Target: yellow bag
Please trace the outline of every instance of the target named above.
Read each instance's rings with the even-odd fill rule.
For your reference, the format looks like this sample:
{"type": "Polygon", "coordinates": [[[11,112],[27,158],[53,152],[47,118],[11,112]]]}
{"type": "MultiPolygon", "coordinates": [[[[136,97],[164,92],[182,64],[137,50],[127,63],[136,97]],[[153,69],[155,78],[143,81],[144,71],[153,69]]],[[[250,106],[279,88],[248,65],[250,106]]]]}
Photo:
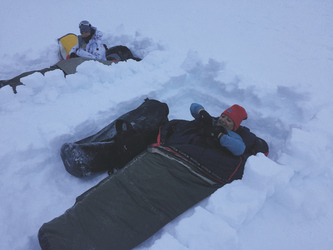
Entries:
{"type": "Polygon", "coordinates": [[[71,49],[76,45],[77,45],[78,41],[77,35],[76,35],[72,33],[69,33],[58,39],[59,49],[59,54],[60,60],[65,60],[71,49]]]}

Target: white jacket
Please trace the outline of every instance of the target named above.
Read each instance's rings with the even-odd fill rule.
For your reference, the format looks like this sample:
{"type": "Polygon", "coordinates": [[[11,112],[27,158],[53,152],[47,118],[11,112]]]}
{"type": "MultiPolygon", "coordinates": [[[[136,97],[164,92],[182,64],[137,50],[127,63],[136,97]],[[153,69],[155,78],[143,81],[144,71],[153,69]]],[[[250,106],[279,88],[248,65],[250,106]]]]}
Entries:
{"type": "Polygon", "coordinates": [[[106,60],[106,56],[105,55],[106,51],[104,46],[101,40],[103,34],[100,30],[99,32],[96,27],[91,27],[95,32],[95,33],[89,41],[87,45],[79,34],[78,39],[78,44],[72,48],[69,54],[74,53],[79,57],[83,57],[95,59],[106,60]]]}

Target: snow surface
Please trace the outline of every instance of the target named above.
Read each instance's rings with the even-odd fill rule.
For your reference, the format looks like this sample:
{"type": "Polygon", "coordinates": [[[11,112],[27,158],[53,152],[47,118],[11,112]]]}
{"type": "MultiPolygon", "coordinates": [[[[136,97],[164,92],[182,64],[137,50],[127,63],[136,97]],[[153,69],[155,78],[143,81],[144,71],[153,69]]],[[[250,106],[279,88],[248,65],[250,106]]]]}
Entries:
{"type": "Polygon", "coordinates": [[[270,144],[269,158],[262,155],[249,157],[243,179],[227,185],[170,223],[141,245],[139,249],[333,249],[333,145],[332,121],[333,101],[333,0],[266,0],[143,1],[84,1],[2,0],[0,12],[1,34],[0,43],[0,79],[9,79],[25,71],[45,68],[57,63],[57,38],[69,32],[78,33],[78,23],[85,18],[102,31],[106,45],[126,45],[144,60],[140,62],[130,61],[108,66],[95,62],[86,62],[78,67],[78,72],[65,78],[60,70],[49,72],[44,76],[36,73],[23,79],[25,85],[17,88],[18,94],[14,95],[10,87],[0,88],[0,249],[39,249],[37,233],[42,224],[60,215],[75,203],[75,198],[107,176],[103,174],[86,179],[75,178],[66,172],[59,155],[62,143],[76,141],[94,133],[122,114],[138,106],[147,96],[168,103],[170,110],[169,118],[192,119],[188,108],[192,102],[199,102],[213,115],[218,115],[231,104],[238,103],[247,109],[249,119],[243,123],[270,144]]]}

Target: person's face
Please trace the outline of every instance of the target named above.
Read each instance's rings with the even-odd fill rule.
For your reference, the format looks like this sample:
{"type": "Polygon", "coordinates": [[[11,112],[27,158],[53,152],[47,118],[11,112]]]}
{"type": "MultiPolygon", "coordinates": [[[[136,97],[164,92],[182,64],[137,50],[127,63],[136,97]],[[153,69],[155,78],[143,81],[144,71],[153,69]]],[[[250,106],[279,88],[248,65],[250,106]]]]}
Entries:
{"type": "Polygon", "coordinates": [[[84,38],[88,37],[90,34],[90,32],[84,32],[80,34],[82,35],[81,36],[84,38]]]}
{"type": "Polygon", "coordinates": [[[222,115],[218,118],[217,123],[218,126],[222,126],[228,130],[233,130],[233,129],[235,125],[231,118],[228,116],[224,114],[220,114],[222,115]]]}

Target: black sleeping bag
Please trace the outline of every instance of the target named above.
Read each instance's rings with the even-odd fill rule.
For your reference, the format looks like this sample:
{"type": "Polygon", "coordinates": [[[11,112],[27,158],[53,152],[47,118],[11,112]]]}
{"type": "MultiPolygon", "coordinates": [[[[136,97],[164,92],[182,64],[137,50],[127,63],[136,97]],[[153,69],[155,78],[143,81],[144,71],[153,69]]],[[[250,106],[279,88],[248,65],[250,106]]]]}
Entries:
{"type": "MultiPolygon", "coordinates": [[[[152,141],[150,135],[152,131],[158,142],[151,145],[128,163],[121,169],[103,180],[98,184],[78,197],[75,204],[62,215],[42,225],[38,234],[39,241],[42,249],[80,250],[89,249],[131,249],[137,246],[150,237],[172,220],[205,198],[224,185],[242,177],[245,162],[250,152],[237,157],[221,147],[211,136],[207,137],[198,121],[171,120],[162,126],[158,135],[158,126],[160,119],[165,122],[167,113],[164,105],[157,101],[150,100],[143,103],[139,108],[128,113],[121,117],[119,125],[129,126],[146,141],[152,141]],[[156,113],[156,107],[161,107],[164,113],[157,112],[157,119],[153,118],[156,113]]],[[[116,121],[94,135],[75,143],[81,146],[110,142],[117,144],[120,129],[116,121]]],[[[119,143],[126,148],[135,142],[123,140],[127,143],[119,143]]],[[[263,152],[269,151],[266,147],[258,147],[263,152]]],[[[95,146],[88,147],[86,153],[90,150],[95,151],[95,146]]],[[[125,134],[133,131],[125,129],[125,134]]],[[[254,141],[249,151],[256,145],[254,141]]],[[[71,153],[64,157],[71,158],[71,153]]],[[[125,159],[130,160],[131,155],[125,159]]],[[[108,148],[105,152],[110,152],[108,148]]]]}
{"type": "Polygon", "coordinates": [[[155,147],[144,152],[133,160],[123,169],[105,179],[100,183],[77,198],[76,204],[62,215],[43,225],[40,229],[38,235],[40,244],[43,250],[50,249],[68,250],[101,249],[132,249],[147,239],[169,222],[197,203],[211,194],[222,185],[209,180],[200,174],[196,169],[181,158],[159,147],[155,147]]]}

